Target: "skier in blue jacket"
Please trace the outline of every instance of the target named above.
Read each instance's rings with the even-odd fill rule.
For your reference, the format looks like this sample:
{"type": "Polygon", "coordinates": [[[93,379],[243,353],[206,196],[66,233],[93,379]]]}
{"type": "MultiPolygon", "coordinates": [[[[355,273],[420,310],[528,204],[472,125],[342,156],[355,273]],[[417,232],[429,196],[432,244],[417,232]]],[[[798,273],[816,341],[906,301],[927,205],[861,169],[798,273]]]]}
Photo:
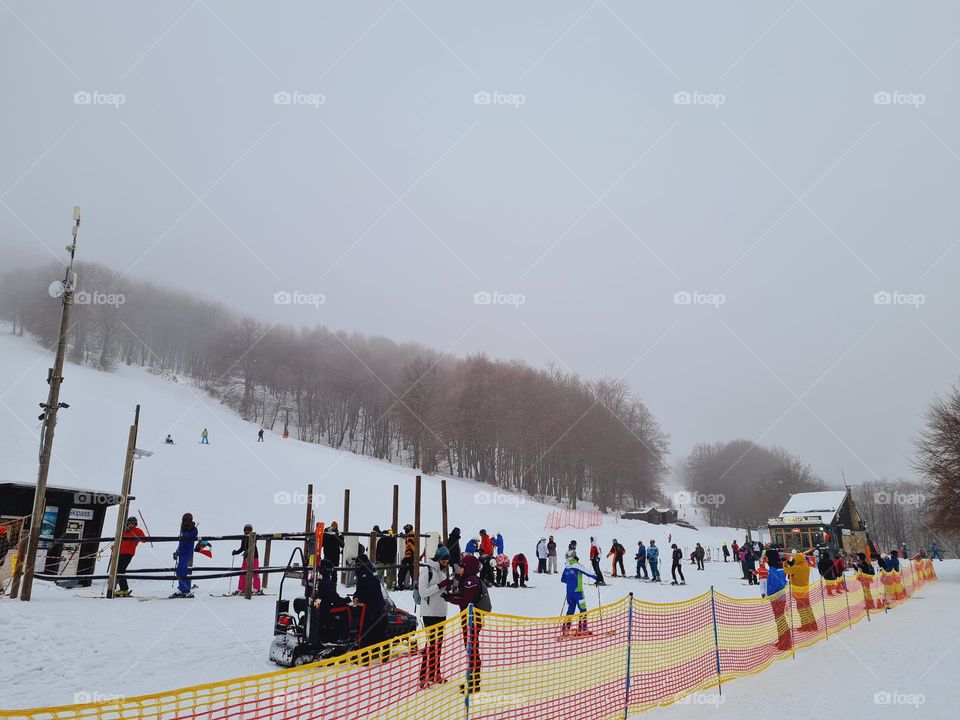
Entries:
{"type": "Polygon", "coordinates": [[[661,579],[659,569],[659,548],[655,545],[655,540],[651,539],[646,551],[646,558],[650,568],[651,582],[661,582],[661,579]]]}
{"type": "Polygon", "coordinates": [[[477,555],[479,551],[479,539],[473,538],[468,541],[464,551],[467,554],[477,555]]]}
{"type": "MultiPolygon", "coordinates": [[[[596,581],[597,577],[575,566],[579,559],[575,554],[567,558],[568,565],[561,575],[561,582],[565,583],[567,606],[566,615],[572,615],[579,609],[579,613],[585,613],[587,609],[583,587],[583,575],[596,581]]],[[[581,619],[578,623],[577,634],[588,634],[586,619],[581,619]]],[[[567,635],[570,628],[570,621],[563,623],[562,634],[567,635]]]]}
{"type": "Polygon", "coordinates": [[[494,540],[494,544],[497,554],[503,554],[504,545],[504,541],[502,536],[498,531],[494,540]]]}
{"type": "Polygon", "coordinates": [[[190,566],[194,552],[194,548],[198,535],[198,530],[191,513],[185,513],[182,518],[177,551],[173,555],[177,563],[175,573],[178,579],[178,591],[169,597],[173,598],[192,598],[190,575],[190,566]]]}

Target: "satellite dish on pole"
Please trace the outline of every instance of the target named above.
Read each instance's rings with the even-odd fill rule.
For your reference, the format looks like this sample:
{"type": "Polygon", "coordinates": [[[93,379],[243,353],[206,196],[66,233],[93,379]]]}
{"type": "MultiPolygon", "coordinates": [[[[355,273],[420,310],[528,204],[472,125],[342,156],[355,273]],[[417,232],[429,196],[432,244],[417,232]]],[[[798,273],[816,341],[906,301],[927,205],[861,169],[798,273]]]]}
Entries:
{"type": "Polygon", "coordinates": [[[48,287],[48,291],[49,295],[53,298],[61,298],[64,294],[65,290],[65,286],[64,282],[59,280],[54,280],[48,287]]]}

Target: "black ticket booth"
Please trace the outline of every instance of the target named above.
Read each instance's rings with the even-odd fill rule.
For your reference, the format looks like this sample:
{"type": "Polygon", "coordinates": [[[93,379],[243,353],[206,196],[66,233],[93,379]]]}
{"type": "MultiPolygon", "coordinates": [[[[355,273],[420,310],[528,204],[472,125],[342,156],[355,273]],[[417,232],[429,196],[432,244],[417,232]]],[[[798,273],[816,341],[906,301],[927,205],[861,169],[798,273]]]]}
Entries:
{"type": "MultiPolygon", "coordinates": [[[[106,512],[109,507],[120,504],[119,494],[79,489],[48,486],[34,572],[67,576],[93,575],[96,563],[96,554],[100,544],[95,540],[102,537],[106,512]]],[[[0,518],[32,516],[36,486],[32,484],[7,482],[0,484],[0,518]]],[[[91,580],[65,581],[64,585],[90,586],[91,580]]],[[[113,535],[112,527],[108,535],[113,535]]]]}

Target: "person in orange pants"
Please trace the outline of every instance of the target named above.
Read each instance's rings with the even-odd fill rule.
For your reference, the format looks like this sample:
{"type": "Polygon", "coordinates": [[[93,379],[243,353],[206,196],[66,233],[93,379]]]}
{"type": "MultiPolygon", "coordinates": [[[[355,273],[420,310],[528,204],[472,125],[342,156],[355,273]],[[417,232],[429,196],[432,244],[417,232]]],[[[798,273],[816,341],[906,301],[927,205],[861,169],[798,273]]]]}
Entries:
{"type": "Polygon", "coordinates": [[[625,553],[625,547],[614,538],[611,548],[607,555],[608,557],[612,557],[612,576],[617,578],[617,569],[619,565],[621,575],[626,577],[623,561],[623,557],[625,553]]]}

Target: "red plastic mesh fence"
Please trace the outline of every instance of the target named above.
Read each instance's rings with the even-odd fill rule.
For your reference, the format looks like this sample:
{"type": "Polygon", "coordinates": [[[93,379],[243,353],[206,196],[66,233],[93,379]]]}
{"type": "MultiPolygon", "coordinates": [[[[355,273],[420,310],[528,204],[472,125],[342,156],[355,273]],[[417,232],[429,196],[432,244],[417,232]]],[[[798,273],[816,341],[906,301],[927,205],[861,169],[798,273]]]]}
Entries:
{"type": "Polygon", "coordinates": [[[834,582],[818,581],[805,588],[789,587],[769,598],[734,598],[710,591],[689,600],[661,605],[630,598],[574,616],[527,618],[468,610],[440,624],[342,657],[307,666],[145,696],[84,705],[0,711],[0,717],[21,720],[367,720],[450,720],[608,720],[680,700],[696,691],[765,669],[773,662],[894,606],[935,577],[931,562],[904,563],[901,572],[846,577],[834,582]],[[421,686],[423,679],[446,679],[421,686]]]}

